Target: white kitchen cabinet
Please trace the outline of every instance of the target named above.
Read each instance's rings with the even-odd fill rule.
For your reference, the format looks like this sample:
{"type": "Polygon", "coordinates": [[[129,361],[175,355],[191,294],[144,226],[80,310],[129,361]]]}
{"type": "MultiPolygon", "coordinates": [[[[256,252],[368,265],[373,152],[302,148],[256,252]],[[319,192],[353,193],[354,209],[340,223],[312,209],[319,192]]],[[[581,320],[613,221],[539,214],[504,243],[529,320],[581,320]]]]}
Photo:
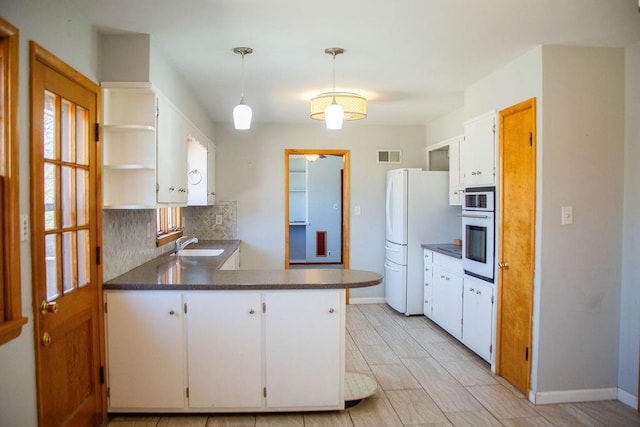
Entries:
{"type": "Polygon", "coordinates": [[[438,253],[434,253],[433,276],[432,309],[432,320],[438,324],[444,329],[457,339],[461,339],[462,333],[462,308],[463,274],[461,260],[443,255],[438,253]]]}
{"type": "Polygon", "coordinates": [[[424,297],[424,313],[426,317],[432,318],[432,308],[433,286],[433,251],[425,249],[423,251],[424,262],[423,269],[424,297]]]}
{"type": "Polygon", "coordinates": [[[156,144],[157,126],[156,117],[157,105],[156,95],[150,84],[131,83],[127,84],[115,84],[103,83],[103,204],[105,209],[142,208],[152,208],[156,206],[156,144]]]}
{"type": "Polygon", "coordinates": [[[215,146],[203,135],[192,135],[188,137],[187,146],[187,156],[188,196],[187,201],[189,206],[201,206],[210,205],[215,203],[215,146]]]}
{"type": "Polygon", "coordinates": [[[187,310],[186,318],[188,366],[189,408],[212,409],[257,409],[263,407],[262,364],[262,301],[261,294],[257,292],[201,292],[195,291],[184,293],[187,310]]]}
{"type": "Polygon", "coordinates": [[[207,158],[207,204],[211,205],[215,204],[216,198],[216,183],[215,179],[216,161],[216,148],[214,144],[209,141],[207,145],[208,145],[207,158]]]}
{"type": "Polygon", "coordinates": [[[233,253],[223,264],[224,265],[220,266],[219,270],[236,270],[240,269],[240,250],[238,247],[233,253]]]}
{"type": "Polygon", "coordinates": [[[265,317],[265,342],[266,394],[267,407],[271,410],[284,410],[290,408],[313,409],[341,409],[344,404],[344,341],[345,319],[344,290],[310,290],[308,291],[269,292],[264,295],[266,308],[265,317]]]}
{"type": "Polygon", "coordinates": [[[109,410],[121,411],[168,409],[177,410],[184,408],[186,395],[185,380],[185,354],[183,326],[183,311],[182,296],[181,292],[163,291],[105,292],[105,317],[107,349],[107,367],[109,410]]]}
{"type": "Polygon", "coordinates": [[[163,96],[158,96],[158,124],[157,147],[157,202],[177,206],[187,205],[187,191],[188,187],[187,172],[187,143],[189,136],[189,127],[187,121],[177,109],[163,96]]]}
{"type": "Polygon", "coordinates": [[[493,110],[489,112],[465,122],[464,125],[464,139],[460,149],[460,160],[461,174],[464,187],[495,186],[495,158],[496,136],[496,112],[493,110]]]}
{"type": "Polygon", "coordinates": [[[468,347],[488,362],[491,362],[492,352],[492,331],[494,288],[491,284],[479,279],[466,275],[464,277],[463,302],[463,315],[462,342],[468,347]]]}

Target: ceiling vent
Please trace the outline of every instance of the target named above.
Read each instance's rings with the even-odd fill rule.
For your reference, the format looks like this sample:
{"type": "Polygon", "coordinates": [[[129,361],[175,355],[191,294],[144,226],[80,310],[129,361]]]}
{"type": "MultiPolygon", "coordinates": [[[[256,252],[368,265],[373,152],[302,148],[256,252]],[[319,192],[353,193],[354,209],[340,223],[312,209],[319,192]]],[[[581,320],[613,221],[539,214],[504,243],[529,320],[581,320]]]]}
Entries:
{"type": "Polygon", "coordinates": [[[402,155],[401,150],[383,149],[379,149],[377,152],[377,163],[382,164],[400,164],[402,161],[402,155]]]}

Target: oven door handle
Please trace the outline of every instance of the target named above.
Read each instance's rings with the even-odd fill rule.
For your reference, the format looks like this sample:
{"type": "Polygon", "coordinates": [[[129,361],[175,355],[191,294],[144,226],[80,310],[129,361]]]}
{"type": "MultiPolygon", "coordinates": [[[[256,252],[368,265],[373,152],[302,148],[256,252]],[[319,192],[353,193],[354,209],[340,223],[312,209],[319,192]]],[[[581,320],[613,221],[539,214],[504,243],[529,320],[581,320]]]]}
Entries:
{"type": "Polygon", "coordinates": [[[490,217],[487,215],[481,215],[463,214],[459,214],[456,216],[464,218],[471,218],[486,219],[490,217]]]}

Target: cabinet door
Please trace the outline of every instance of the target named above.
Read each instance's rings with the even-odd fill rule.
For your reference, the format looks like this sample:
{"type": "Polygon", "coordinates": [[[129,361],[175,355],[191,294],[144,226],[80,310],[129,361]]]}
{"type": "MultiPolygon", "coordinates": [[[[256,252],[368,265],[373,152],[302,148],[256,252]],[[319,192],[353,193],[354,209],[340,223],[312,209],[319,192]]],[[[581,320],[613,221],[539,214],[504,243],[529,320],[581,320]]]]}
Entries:
{"type": "Polygon", "coordinates": [[[188,130],[185,119],[178,112],[164,97],[158,96],[158,119],[157,130],[158,147],[157,158],[158,162],[157,169],[157,178],[158,188],[157,199],[159,203],[182,204],[187,204],[187,144],[188,130]]]}
{"type": "Polygon", "coordinates": [[[462,329],[461,325],[462,319],[462,302],[463,282],[462,277],[452,274],[438,265],[434,265],[433,270],[433,291],[432,314],[432,319],[457,339],[461,338],[462,329]]]}
{"type": "Polygon", "coordinates": [[[189,206],[203,206],[207,205],[208,201],[207,187],[208,183],[208,169],[207,158],[208,154],[207,149],[200,141],[192,137],[187,142],[187,158],[188,170],[187,174],[188,180],[188,190],[187,201],[189,206]]]}
{"type": "Polygon", "coordinates": [[[327,408],[340,409],[344,407],[344,362],[345,294],[344,290],[323,290],[305,291],[297,290],[289,292],[271,292],[264,295],[266,306],[265,318],[266,370],[266,382],[267,408],[327,408]]]}
{"type": "Polygon", "coordinates": [[[432,307],[433,285],[433,252],[425,249],[423,257],[424,257],[423,275],[424,291],[424,313],[426,317],[432,318],[432,307]]]}
{"type": "Polygon", "coordinates": [[[463,304],[463,317],[464,321],[463,325],[462,342],[484,359],[490,362],[492,353],[491,349],[493,324],[492,326],[493,310],[493,286],[481,280],[467,276],[464,279],[463,304]]]}
{"type": "Polygon", "coordinates": [[[253,292],[186,292],[187,320],[189,408],[261,408],[263,404],[262,388],[262,325],[261,294],[253,292]]]}
{"type": "Polygon", "coordinates": [[[216,146],[212,143],[208,143],[207,162],[207,204],[211,205],[215,203],[216,199],[215,186],[216,152],[216,146]]]}
{"type": "Polygon", "coordinates": [[[169,291],[127,291],[105,293],[107,306],[106,313],[106,330],[108,373],[109,403],[110,410],[145,409],[183,409],[185,404],[185,389],[184,374],[185,370],[182,298],[181,293],[169,291]]]}
{"type": "Polygon", "coordinates": [[[460,168],[460,142],[464,137],[460,137],[450,141],[448,153],[449,159],[449,205],[462,205],[462,200],[463,188],[460,176],[461,173],[460,168]]]}
{"type": "Polygon", "coordinates": [[[490,112],[464,123],[464,141],[461,147],[461,165],[463,181],[465,187],[481,186],[486,185],[495,185],[495,124],[496,114],[494,110],[490,112]]]}

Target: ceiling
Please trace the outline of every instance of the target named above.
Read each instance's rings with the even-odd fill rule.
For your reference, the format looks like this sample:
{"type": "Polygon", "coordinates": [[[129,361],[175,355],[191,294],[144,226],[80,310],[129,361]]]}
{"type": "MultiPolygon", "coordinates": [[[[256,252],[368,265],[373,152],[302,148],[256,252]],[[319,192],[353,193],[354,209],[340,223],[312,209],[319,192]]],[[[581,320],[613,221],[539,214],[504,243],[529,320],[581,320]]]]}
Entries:
{"type": "Polygon", "coordinates": [[[538,45],[547,44],[623,47],[640,40],[640,17],[638,0],[325,0],[319,3],[299,0],[67,0],[102,31],[145,33],[161,48],[167,58],[184,78],[212,120],[216,122],[230,122],[232,109],[239,102],[241,89],[241,57],[231,50],[238,46],[253,47],[254,53],[245,57],[245,100],[253,109],[253,122],[276,123],[310,123],[308,99],[315,94],[332,88],[332,58],[323,51],[329,47],[343,47],[346,53],[336,57],[336,87],[359,92],[369,99],[368,118],[357,123],[369,124],[420,125],[462,106],[464,88],[538,45]]]}

